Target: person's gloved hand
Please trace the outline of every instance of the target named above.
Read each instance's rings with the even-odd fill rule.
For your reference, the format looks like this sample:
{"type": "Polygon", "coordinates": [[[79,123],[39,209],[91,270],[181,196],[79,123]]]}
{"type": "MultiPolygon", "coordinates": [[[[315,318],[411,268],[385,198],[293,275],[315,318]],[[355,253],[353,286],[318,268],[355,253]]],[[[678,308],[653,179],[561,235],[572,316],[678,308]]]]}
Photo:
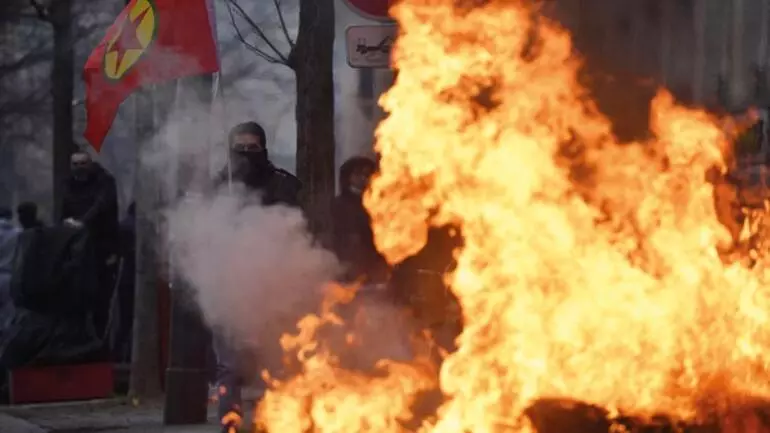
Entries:
{"type": "Polygon", "coordinates": [[[78,229],[83,227],[83,223],[82,222],[72,218],[69,218],[64,220],[64,224],[69,227],[75,228],[79,228],[78,229]]]}

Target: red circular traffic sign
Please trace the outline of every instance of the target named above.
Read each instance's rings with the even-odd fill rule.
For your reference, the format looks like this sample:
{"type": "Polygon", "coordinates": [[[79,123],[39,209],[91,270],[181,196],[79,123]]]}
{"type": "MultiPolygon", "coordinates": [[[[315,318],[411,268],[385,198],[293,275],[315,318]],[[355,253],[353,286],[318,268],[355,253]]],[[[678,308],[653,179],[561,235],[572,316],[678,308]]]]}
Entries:
{"type": "Polygon", "coordinates": [[[394,4],[397,0],[344,0],[348,7],[361,16],[374,20],[381,21],[388,21],[392,20],[388,13],[390,6],[394,4]]]}

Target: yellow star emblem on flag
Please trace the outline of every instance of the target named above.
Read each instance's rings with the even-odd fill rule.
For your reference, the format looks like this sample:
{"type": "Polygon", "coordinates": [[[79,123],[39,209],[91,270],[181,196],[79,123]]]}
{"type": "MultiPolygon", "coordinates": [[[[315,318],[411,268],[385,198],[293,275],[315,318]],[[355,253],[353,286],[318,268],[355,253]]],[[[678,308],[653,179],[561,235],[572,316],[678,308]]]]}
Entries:
{"type": "Polygon", "coordinates": [[[124,77],[141,58],[153,41],[157,30],[157,15],[151,0],[136,0],[120,24],[117,32],[107,45],[103,64],[104,72],[107,77],[114,80],[118,80],[124,77]]]}

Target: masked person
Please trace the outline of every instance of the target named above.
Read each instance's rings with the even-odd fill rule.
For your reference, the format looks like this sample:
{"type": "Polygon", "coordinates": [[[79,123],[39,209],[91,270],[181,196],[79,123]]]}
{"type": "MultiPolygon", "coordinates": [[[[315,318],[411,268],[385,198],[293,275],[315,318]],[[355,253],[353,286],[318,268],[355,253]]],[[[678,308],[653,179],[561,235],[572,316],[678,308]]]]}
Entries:
{"type": "Polygon", "coordinates": [[[119,240],[118,203],[115,179],[85,151],[77,151],[71,155],[70,165],[71,173],[66,182],[60,215],[63,224],[76,228],[87,229],[94,246],[97,266],[96,272],[100,287],[99,295],[95,305],[94,324],[98,332],[102,333],[107,323],[109,304],[112,294],[114,270],[117,260],[119,240]]]}
{"type": "MultiPolygon", "coordinates": [[[[267,206],[280,204],[290,206],[299,206],[300,181],[290,173],[274,166],[269,160],[265,130],[254,121],[236,125],[229,134],[230,157],[231,171],[227,168],[215,179],[218,186],[226,185],[232,176],[232,182],[243,184],[249,191],[259,195],[263,205],[267,206]]],[[[240,371],[241,361],[245,354],[236,348],[232,341],[216,332],[213,339],[216,361],[216,368],[218,400],[218,416],[222,425],[222,432],[229,433],[237,430],[242,423],[241,390],[244,381],[240,371]]]]}
{"type": "Polygon", "coordinates": [[[376,170],[376,163],[371,159],[364,157],[352,157],[341,166],[339,174],[340,193],[335,199],[332,207],[333,229],[333,249],[340,261],[346,265],[347,271],[344,280],[369,280],[380,281],[384,279],[387,272],[387,264],[375,247],[370,217],[363,204],[363,193],[367,187],[371,177],[376,170]]]}
{"type": "Polygon", "coordinates": [[[228,136],[230,149],[230,169],[226,168],[222,171],[217,179],[218,186],[225,185],[230,179],[234,182],[243,184],[250,191],[261,194],[261,200],[264,205],[282,204],[292,206],[299,206],[299,191],[301,187],[300,181],[290,173],[273,165],[269,159],[265,131],[257,122],[247,122],[238,125],[233,128],[228,136]]]}

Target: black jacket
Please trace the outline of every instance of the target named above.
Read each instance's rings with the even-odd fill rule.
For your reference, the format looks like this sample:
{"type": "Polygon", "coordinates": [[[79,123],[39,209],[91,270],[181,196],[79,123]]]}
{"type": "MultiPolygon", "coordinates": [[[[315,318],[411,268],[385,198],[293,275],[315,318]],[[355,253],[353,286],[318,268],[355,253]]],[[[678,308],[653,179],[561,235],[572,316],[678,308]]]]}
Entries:
{"type": "MultiPolygon", "coordinates": [[[[274,166],[271,164],[268,171],[258,177],[253,175],[233,173],[233,182],[243,184],[250,190],[261,193],[262,203],[267,206],[278,204],[282,204],[294,207],[300,207],[299,193],[303,184],[293,175],[287,171],[274,166]]],[[[228,170],[226,169],[219,174],[215,180],[216,187],[220,188],[227,185],[229,180],[228,170]]]]}
{"type": "Polygon", "coordinates": [[[116,250],[119,238],[118,207],[117,192],[115,180],[107,171],[98,164],[94,163],[94,171],[86,181],[78,182],[71,178],[66,183],[62,206],[61,221],[71,218],[81,221],[89,231],[96,245],[101,251],[110,250],[116,250]]]}
{"type": "Polygon", "coordinates": [[[364,275],[375,277],[387,269],[387,264],[375,247],[373,232],[371,228],[371,219],[363,205],[361,196],[348,191],[344,191],[334,199],[332,208],[333,230],[333,248],[338,258],[349,267],[350,275],[354,279],[364,275]]]}
{"type": "Polygon", "coordinates": [[[45,314],[60,315],[76,315],[91,311],[95,308],[94,299],[99,287],[93,270],[96,265],[95,251],[88,232],[66,227],[53,227],[45,229],[25,231],[20,235],[14,260],[11,284],[11,295],[16,306],[45,314]]]}

